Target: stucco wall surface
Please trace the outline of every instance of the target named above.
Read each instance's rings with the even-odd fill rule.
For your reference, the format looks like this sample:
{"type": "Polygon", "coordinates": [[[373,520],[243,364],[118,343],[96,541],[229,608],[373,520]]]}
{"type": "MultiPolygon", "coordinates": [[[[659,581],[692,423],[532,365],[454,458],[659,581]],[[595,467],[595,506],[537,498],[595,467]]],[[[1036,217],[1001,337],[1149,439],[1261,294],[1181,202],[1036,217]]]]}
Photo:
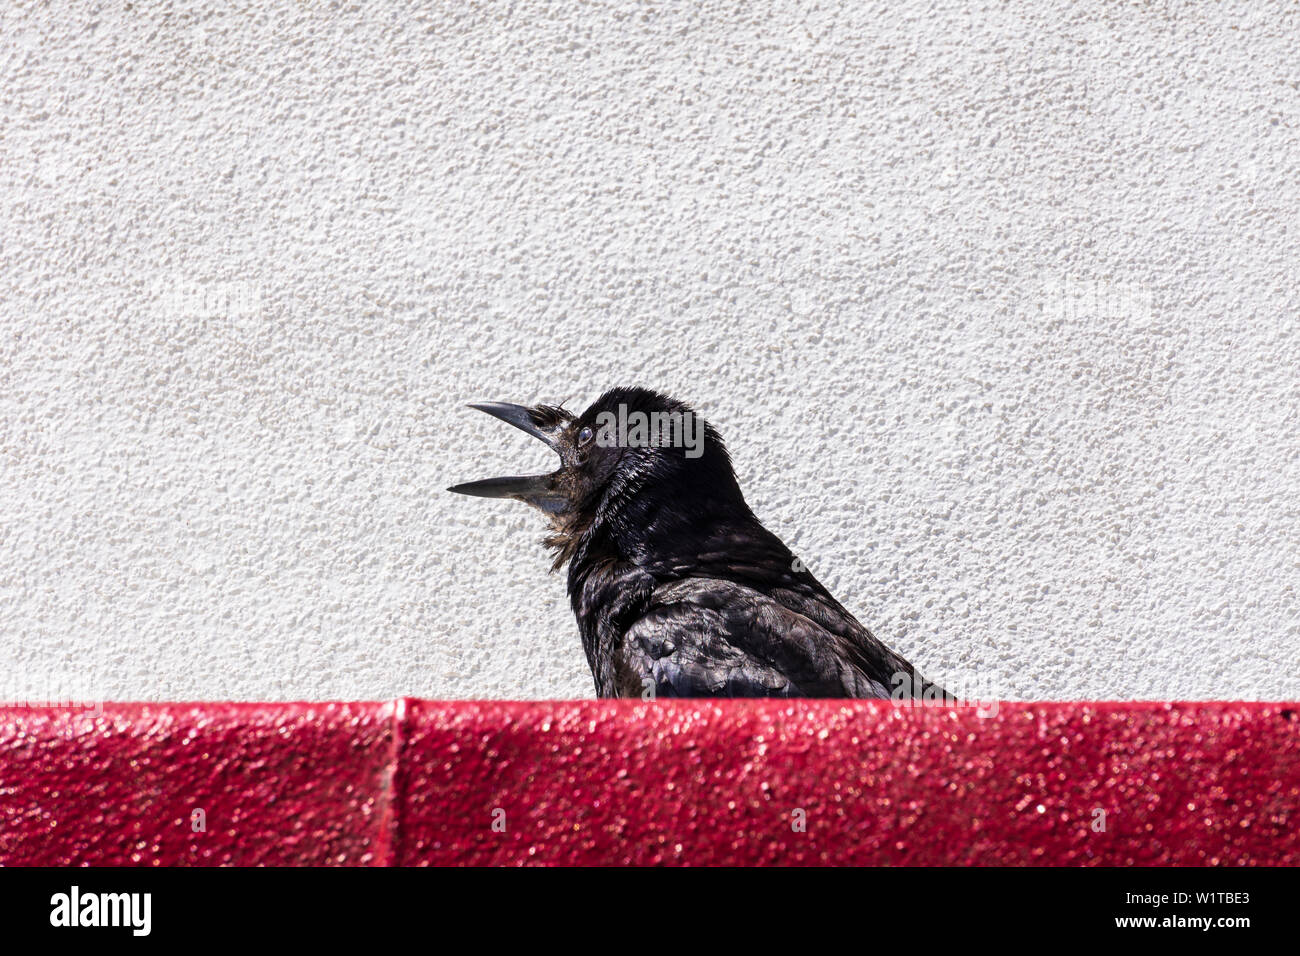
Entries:
{"type": "Polygon", "coordinates": [[[1014,698],[1295,698],[1300,695],[1300,334],[1296,329],[1300,207],[1300,13],[1294,3],[440,3],[6,3],[0,29],[0,700],[586,697],[592,689],[559,576],[548,576],[538,519],[520,506],[449,496],[449,483],[547,466],[545,448],[463,405],[478,400],[587,402],[615,383],[658,386],[696,405],[726,436],[751,504],[843,602],[891,644],[950,686],[1014,698]]]}

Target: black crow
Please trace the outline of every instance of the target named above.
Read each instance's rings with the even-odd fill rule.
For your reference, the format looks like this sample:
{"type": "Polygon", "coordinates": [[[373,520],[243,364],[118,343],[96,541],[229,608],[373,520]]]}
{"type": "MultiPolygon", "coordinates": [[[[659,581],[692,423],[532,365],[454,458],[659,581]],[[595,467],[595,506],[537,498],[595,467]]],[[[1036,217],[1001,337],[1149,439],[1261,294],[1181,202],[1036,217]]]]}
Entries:
{"type": "Polygon", "coordinates": [[[548,475],[491,479],[458,485],[448,490],[469,495],[517,499],[542,510],[552,527],[545,543],[555,551],[555,571],[568,564],[568,591],[599,697],[791,697],[948,699],[941,689],[918,676],[910,663],[881,643],[822,586],[780,539],[763,527],[745,502],[721,436],[688,406],[649,389],[615,388],[579,415],[549,404],[530,407],[499,403],[471,405],[544,441],[559,455],[562,466],[548,475]]]}

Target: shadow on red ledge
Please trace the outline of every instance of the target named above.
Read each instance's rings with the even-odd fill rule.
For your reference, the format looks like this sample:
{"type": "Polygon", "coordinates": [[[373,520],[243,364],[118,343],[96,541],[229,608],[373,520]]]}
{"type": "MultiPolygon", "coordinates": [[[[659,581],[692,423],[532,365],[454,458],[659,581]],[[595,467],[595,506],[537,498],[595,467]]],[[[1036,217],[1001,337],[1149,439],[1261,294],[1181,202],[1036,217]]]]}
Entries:
{"type": "Polygon", "coordinates": [[[1291,864],[1300,863],[1300,725],[1295,704],[1000,704],[990,717],[966,708],[902,707],[886,702],[711,701],[502,703],[402,701],[353,704],[152,704],[107,706],[102,713],[47,709],[0,710],[0,863],[12,865],[411,864],[1291,864]]]}

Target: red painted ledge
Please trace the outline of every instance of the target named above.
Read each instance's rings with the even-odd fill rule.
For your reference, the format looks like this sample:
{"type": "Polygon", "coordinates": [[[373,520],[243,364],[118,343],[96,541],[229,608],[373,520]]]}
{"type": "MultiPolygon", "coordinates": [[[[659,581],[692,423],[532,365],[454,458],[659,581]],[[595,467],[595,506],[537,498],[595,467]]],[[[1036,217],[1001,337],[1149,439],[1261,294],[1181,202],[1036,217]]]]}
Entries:
{"type": "Polygon", "coordinates": [[[1300,864],[1300,705],[1253,703],[1000,704],[992,717],[967,708],[902,707],[886,702],[677,701],[508,703],[403,701],[354,704],[112,704],[99,711],[0,708],[0,863],[12,865],[342,864],[346,865],[687,863],[694,864],[1300,864]]]}

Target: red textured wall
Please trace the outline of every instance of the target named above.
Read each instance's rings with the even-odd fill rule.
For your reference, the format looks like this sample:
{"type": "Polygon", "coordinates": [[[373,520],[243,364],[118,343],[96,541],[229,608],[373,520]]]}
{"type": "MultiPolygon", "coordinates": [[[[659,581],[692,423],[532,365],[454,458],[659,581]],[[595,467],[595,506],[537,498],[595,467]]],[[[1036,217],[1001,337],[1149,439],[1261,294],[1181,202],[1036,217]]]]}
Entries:
{"type": "Polygon", "coordinates": [[[1002,704],[993,718],[968,709],[902,708],[878,702],[400,702],[356,704],[181,704],[108,706],[101,715],[65,710],[0,710],[0,864],[520,864],[529,863],[1196,864],[1300,864],[1300,728],[1295,705],[1230,703],[1162,704],[1002,704]],[[194,832],[193,811],[203,810],[207,829],[194,832]],[[806,832],[792,828],[802,809],[806,832]]]}

